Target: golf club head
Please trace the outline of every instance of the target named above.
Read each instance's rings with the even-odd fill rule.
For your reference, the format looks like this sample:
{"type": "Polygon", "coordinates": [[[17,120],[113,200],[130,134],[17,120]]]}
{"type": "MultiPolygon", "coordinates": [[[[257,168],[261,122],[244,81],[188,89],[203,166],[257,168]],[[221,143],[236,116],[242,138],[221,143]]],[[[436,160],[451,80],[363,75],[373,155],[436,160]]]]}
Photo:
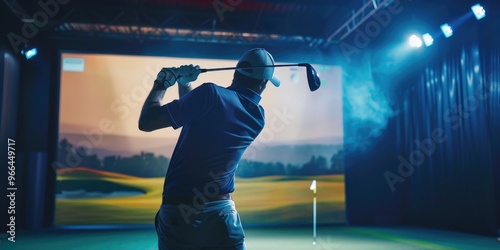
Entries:
{"type": "Polygon", "coordinates": [[[321,81],[315,69],[308,63],[300,63],[299,66],[303,66],[306,67],[307,77],[309,87],[312,92],[317,90],[320,86],[321,85],[321,81]]]}

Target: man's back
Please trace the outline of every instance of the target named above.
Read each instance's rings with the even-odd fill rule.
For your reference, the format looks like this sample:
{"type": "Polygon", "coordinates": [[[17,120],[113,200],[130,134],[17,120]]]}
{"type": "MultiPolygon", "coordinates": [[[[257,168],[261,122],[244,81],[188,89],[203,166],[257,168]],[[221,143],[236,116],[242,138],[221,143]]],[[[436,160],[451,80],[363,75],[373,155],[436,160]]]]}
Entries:
{"type": "Polygon", "coordinates": [[[239,161],[248,146],[253,142],[264,126],[264,111],[258,103],[268,81],[278,88],[280,82],[274,75],[274,60],[271,54],[262,48],[256,48],[245,52],[238,62],[231,86],[226,89],[211,83],[206,83],[194,89],[190,85],[202,71],[199,66],[185,65],[178,68],[163,68],[158,74],[151,91],[145,101],[139,119],[139,129],[147,132],[168,127],[183,128],[176,146],[166,175],[161,206],[155,218],[155,226],[158,236],[158,246],[159,250],[189,249],[245,250],[245,236],[235,204],[230,194],[234,189],[234,174],[239,161]],[[166,90],[178,82],[179,99],[160,105],[166,90]]]}
{"type": "Polygon", "coordinates": [[[165,180],[164,189],[164,196],[192,196],[199,192],[203,192],[209,185],[212,189],[217,186],[217,194],[230,193],[234,191],[234,173],[238,163],[246,148],[253,142],[264,126],[264,112],[259,103],[261,96],[247,88],[233,84],[227,88],[223,88],[211,83],[206,83],[186,94],[180,99],[165,106],[165,111],[174,128],[183,127],[169,166],[165,180]]]}

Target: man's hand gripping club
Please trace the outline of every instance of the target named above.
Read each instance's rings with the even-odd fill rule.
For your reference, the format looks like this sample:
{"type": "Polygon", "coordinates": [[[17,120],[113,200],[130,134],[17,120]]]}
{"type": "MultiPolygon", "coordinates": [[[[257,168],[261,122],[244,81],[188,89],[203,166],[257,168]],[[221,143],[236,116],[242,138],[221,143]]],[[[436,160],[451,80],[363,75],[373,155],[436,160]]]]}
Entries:
{"type": "Polygon", "coordinates": [[[183,87],[187,88],[190,87],[191,82],[196,80],[201,71],[199,65],[195,66],[191,65],[183,65],[178,68],[164,68],[158,73],[157,78],[155,82],[162,84],[166,88],[173,86],[177,82],[183,87]]]}

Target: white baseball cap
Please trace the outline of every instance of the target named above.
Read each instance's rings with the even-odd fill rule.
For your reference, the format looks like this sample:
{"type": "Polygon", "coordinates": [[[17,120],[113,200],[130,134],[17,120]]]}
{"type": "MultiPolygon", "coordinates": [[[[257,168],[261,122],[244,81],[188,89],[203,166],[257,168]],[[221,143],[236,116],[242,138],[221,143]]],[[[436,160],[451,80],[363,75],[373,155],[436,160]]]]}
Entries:
{"type": "MultiPolygon", "coordinates": [[[[236,67],[250,67],[259,66],[274,65],[274,60],[272,56],[269,52],[262,48],[255,48],[248,51],[240,58],[236,67]]],[[[261,68],[253,68],[237,69],[238,72],[248,77],[260,80],[267,80],[271,81],[277,88],[280,84],[280,80],[274,76],[274,67],[263,67],[261,68]]]]}

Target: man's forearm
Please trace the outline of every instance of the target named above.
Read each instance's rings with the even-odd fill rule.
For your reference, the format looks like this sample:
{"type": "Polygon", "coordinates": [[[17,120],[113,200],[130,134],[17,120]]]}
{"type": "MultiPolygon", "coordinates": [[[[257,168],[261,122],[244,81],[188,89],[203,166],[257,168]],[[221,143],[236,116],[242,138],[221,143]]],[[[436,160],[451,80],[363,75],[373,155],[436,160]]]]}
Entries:
{"type": "Polygon", "coordinates": [[[180,84],[178,84],[178,88],[179,98],[180,98],[190,91],[192,90],[192,88],[190,84],[187,86],[183,86],[180,84]]]}
{"type": "Polygon", "coordinates": [[[160,85],[160,83],[155,82],[153,85],[152,89],[147,97],[143,106],[143,112],[144,110],[144,109],[148,109],[154,107],[161,106],[161,101],[162,101],[166,91],[166,88],[160,85]]]}
{"type": "Polygon", "coordinates": [[[143,131],[151,131],[162,128],[171,126],[163,113],[161,106],[161,102],[166,92],[166,88],[159,83],[155,82],[151,91],[145,101],[142,108],[139,120],[139,129],[143,131]]]}

